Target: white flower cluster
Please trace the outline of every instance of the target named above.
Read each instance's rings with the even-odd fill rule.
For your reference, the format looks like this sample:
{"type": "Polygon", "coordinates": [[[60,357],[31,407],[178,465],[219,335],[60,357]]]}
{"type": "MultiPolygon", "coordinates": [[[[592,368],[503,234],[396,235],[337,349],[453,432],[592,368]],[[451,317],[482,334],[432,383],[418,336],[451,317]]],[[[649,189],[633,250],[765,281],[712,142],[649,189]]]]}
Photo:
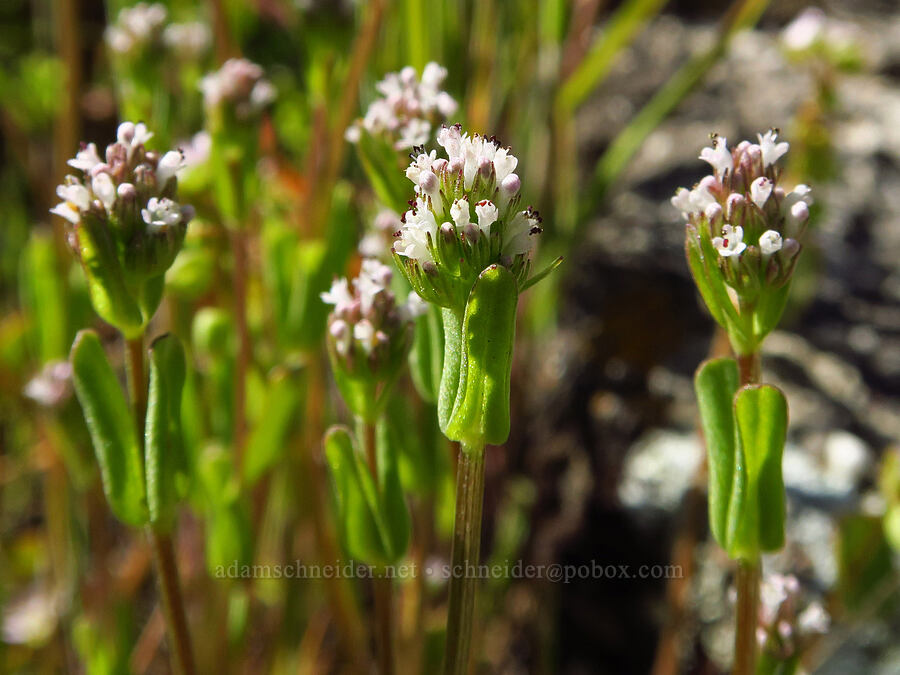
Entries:
{"type": "Polygon", "coordinates": [[[339,356],[348,357],[354,353],[354,344],[364,355],[371,356],[381,349],[389,351],[392,340],[396,342],[398,333],[404,333],[408,324],[423,313],[428,305],[412,291],[404,304],[398,304],[390,288],[392,272],[389,267],[374,259],[363,259],[359,276],[350,283],[346,278],[335,279],[330,290],[321,294],[321,300],[334,306],[329,320],[329,338],[339,356]]]}
{"type": "Polygon", "coordinates": [[[142,1],[131,7],[125,8],[120,11],[115,23],[107,27],[105,34],[106,41],[110,49],[117,54],[125,54],[155,42],[160,38],[167,16],[167,11],[165,6],[159,3],[146,4],[142,1]]]}
{"type": "Polygon", "coordinates": [[[725,137],[713,136],[712,144],[701,151],[700,158],[711,165],[713,173],[703,178],[693,189],[679,188],[671,201],[689,223],[711,237],[712,245],[721,257],[737,260],[751,247],[766,261],[780,252],[790,261],[799,250],[798,240],[809,218],[809,207],[812,203],[810,187],[800,184],[788,193],[777,183],[781,173],[776,163],[789,149],[788,143],[777,141],[777,129],[758,135],[758,143],[744,141],[729,151],[725,137]]]}
{"type": "Polygon", "coordinates": [[[220,69],[203,77],[199,85],[203,94],[205,106],[210,109],[215,108],[224,103],[233,106],[237,119],[247,119],[260,112],[276,99],[277,93],[275,88],[264,76],[263,69],[258,65],[244,58],[232,58],[225,62],[220,69]]]}
{"type": "Polygon", "coordinates": [[[87,213],[102,219],[113,219],[124,228],[129,228],[138,217],[149,232],[164,231],[171,226],[187,223],[193,213],[192,207],[179,205],[175,200],[176,172],[184,165],[181,151],[169,151],[162,155],[146,150],[144,145],[153,135],[143,123],[124,122],[118,127],[117,141],[107,147],[103,159],[98,153],[96,145],[92,143],[85,145],[68,164],[82,173],[81,177],[68,175],[64,184],[57,187],[57,194],[62,201],[50,211],[62,217],[74,225],[78,225],[87,213]]]}
{"type": "Polygon", "coordinates": [[[371,103],[363,119],[348,128],[346,135],[348,141],[357,143],[363,130],[372,135],[387,135],[397,150],[409,149],[427,142],[431,136],[433,125],[444,122],[458,110],[458,103],[441,87],[447,75],[447,70],[436,63],[430,61],[423,70],[421,80],[417,78],[416,70],[409,65],[397,73],[390,73],[376,86],[382,97],[371,103]]]}
{"type": "Polygon", "coordinates": [[[541,231],[539,215],[531,209],[517,210],[521,181],[514,171],[519,160],[495,139],[463,133],[459,125],[441,128],[437,135],[437,143],[446,150],[447,158],[438,158],[436,151],[416,153],[405,173],[415,186],[416,197],[411,209],[404,214],[394,249],[396,253],[424,265],[435,264],[438,235],[477,246],[479,241],[492,242],[486,252],[489,259],[479,262],[482,269],[493,262],[510,261],[529,252],[532,247],[533,236],[541,231]]]}
{"type": "Polygon", "coordinates": [[[209,26],[205,23],[198,21],[181,23],[173,23],[165,27],[162,35],[164,44],[180,57],[187,59],[195,59],[201,57],[211,48],[212,36],[209,26]]]}
{"type": "Polygon", "coordinates": [[[760,589],[759,624],[757,630],[757,639],[760,646],[787,658],[796,651],[798,642],[813,635],[826,633],[830,625],[830,618],[827,612],[819,602],[815,601],[808,602],[804,608],[800,610],[803,593],[799,581],[792,575],[770,574],[763,579],[760,589]]]}

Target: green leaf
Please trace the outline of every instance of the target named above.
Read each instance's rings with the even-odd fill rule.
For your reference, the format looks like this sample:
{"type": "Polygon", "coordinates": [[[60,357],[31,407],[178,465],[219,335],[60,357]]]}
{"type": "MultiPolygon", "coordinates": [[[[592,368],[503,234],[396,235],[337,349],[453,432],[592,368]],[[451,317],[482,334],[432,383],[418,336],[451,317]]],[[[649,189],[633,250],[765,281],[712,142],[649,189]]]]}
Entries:
{"type": "Polygon", "coordinates": [[[381,424],[379,428],[380,433],[376,433],[376,446],[380,508],[390,540],[389,546],[393,559],[399,560],[405,553],[409,544],[411,521],[400,478],[399,467],[400,448],[392,441],[400,434],[387,434],[387,425],[381,424]]]}
{"type": "Polygon", "coordinates": [[[787,430],[788,410],[786,399],[780,390],[768,385],[747,385],[736,394],[734,406],[745,474],[745,489],[742,500],[733,500],[730,521],[735,523],[729,548],[733,557],[758,556],[759,552],[773,552],[784,546],[785,494],[782,472],[782,459],[787,430]]]}
{"type": "Polygon", "coordinates": [[[885,588],[893,583],[892,551],[885,536],[881,517],[861,514],[850,514],[841,521],[838,532],[837,545],[838,580],[836,586],[838,596],[845,607],[852,612],[860,610],[868,605],[877,593],[883,593],[885,588]]]}
{"type": "Polygon", "coordinates": [[[291,372],[284,368],[276,368],[268,378],[267,391],[265,398],[264,412],[251,433],[244,456],[244,475],[247,482],[252,485],[267,471],[279,461],[285,452],[287,435],[300,415],[305,383],[300,372],[291,372]]]}
{"type": "Polygon", "coordinates": [[[695,375],[695,387],[703,432],[708,456],[709,486],[709,517],[711,530],[716,540],[722,547],[727,549],[727,520],[734,479],[735,457],[735,426],[732,405],[739,383],[738,365],[733,358],[722,358],[703,362],[695,375]]]}
{"type": "Polygon", "coordinates": [[[330,471],[336,499],[342,541],[345,549],[353,557],[370,564],[378,565],[395,563],[404,552],[394,550],[394,541],[383,510],[380,506],[378,492],[374,479],[360,454],[348,429],[341,427],[331,427],[325,435],[325,455],[330,471]]]}
{"type": "Polygon", "coordinates": [[[438,397],[438,417],[441,431],[445,433],[448,427],[459,387],[462,340],[463,313],[451,308],[441,308],[444,339],[444,348],[442,369],[438,397]]]}
{"type": "Polygon", "coordinates": [[[417,391],[424,400],[430,403],[434,403],[438,400],[441,374],[443,366],[443,327],[441,321],[440,308],[430,303],[426,313],[417,319],[413,339],[413,343],[409,357],[410,372],[417,391]]]}
{"type": "Polygon", "coordinates": [[[448,438],[476,447],[485,444],[503,444],[508,437],[510,426],[509,400],[510,396],[510,381],[518,292],[516,278],[504,266],[492,265],[481,273],[473,288],[466,306],[462,334],[458,389],[451,416],[445,432],[448,438]]]}
{"type": "Polygon", "coordinates": [[[58,266],[55,244],[49,233],[35,231],[29,240],[22,259],[21,275],[22,303],[28,310],[33,319],[34,340],[38,357],[42,364],[54,359],[64,358],[68,345],[69,338],[67,321],[68,309],[67,301],[58,266]]]}
{"type": "Polygon", "coordinates": [[[118,381],[106,357],[97,334],[88,330],[82,330],[77,335],[70,354],[75,391],[81,404],[100,468],[104,491],[113,513],[128,525],[139,526],[146,524],[148,517],[145,496],[143,468],[134,420],[118,381]]]}
{"type": "Polygon", "coordinates": [[[149,387],[147,414],[145,429],[145,454],[147,499],[151,523],[167,531],[171,526],[178,500],[177,484],[186,482],[187,467],[181,432],[181,407],[186,368],[183,348],[176,337],[168,334],[154,340],[150,348],[149,387]]]}

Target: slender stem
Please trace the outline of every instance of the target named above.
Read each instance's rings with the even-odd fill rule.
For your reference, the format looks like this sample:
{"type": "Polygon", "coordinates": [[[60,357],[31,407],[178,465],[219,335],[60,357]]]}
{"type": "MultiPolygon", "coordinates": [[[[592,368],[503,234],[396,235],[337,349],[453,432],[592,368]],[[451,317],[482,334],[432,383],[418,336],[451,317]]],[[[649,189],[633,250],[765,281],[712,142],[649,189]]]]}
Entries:
{"type": "MultiPolygon", "coordinates": [[[[753,560],[739,559],[736,577],[737,599],[734,656],[734,675],[754,675],[757,661],[757,640],[756,633],[758,621],[759,587],[761,570],[759,558],[753,560]]],[[[761,379],[761,363],[758,351],[750,354],[737,355],[740,386],[759,383],[761,379]]]]}
{"type": "Polygon", "coordinates": [[[239,343],[234,386],[234,424],[233,437],[236,467],[242,476],[243,468],[243,455],[246,431],[246,385],[247,373],[252,356],[250,336],[246,313],[247,305],[248,259],[246,250],[248,239],[246,231],[242,229],[232,231],[232,243],[234,267],[233,287],[234,291],[235,317],[239,343]]]}
{"type": "MultiPolygon", "coordinates": [[[[163,606],[171,643],[173,664],[177,672],[183,675],[192,675],[196,672],[187,621],[179,583],[175,553],[170,536],[150,526],[147,531],[155,556],[163,606]]],[[[144,438],[144,425],[147,403],[147,386],[145,374],[143,336],[126,341],[128,385],[137,431],[139,444],[143,452],[144,438]]]]}
{"type": "MultiPolygon", "coordinates": [[[[373,581],[374,625],[378,671],[381,675],[392,675],[395,671],[395,661],[393,643],[394,624],[393,609],[392,580],[388,577],[374,576],[373,581]]],[[[381,488],[378,471],[376,445],[376,429],[375,424],[368,422],[360,422],[361,436],[368,465],[379,492],[381,488]]]]}
{"type": "Polygon", "coordinates": [[[170,535],[149,527],[148,532],[156,562],[162,602],[172,648],[172,658],[177,671],[184,675],[193,675],[196,671],[183,601],[178,578],[176,556],[170,535]]]}
{"type": "Polygon", "coordinates": [[[739,561],[736,577],[737,595],[736,624],[734,662],[733,675],[754,675],[756,671],[757,649],[757,637],[760,572],[761,568],[759,560],[747,560],[743,559],[739,561]]]}
{"type": "Polygon", "coordinates": [[[471,643],[474,619],[475,596],[477,587],[477,568],[479,561],[484,484],[484,445],[474,447],[461,442],[457,468],[456,512],[452,545],[447,634],[444,675],[467,675],[469,667],[471,643]]]}

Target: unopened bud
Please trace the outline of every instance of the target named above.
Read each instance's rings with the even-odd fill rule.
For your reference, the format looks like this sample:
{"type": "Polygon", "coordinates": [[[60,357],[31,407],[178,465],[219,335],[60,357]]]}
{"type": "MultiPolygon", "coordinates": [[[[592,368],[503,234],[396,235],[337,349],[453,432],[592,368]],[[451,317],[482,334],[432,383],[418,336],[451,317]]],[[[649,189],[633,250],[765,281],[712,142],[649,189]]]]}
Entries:
{"type": "Polygon", "coordinates": [[[500,189],[500,194],[504,201],[512,198],[518,193],[521,187],[521,181],[517,174],[511,173],[501,182],[500,189]]]}

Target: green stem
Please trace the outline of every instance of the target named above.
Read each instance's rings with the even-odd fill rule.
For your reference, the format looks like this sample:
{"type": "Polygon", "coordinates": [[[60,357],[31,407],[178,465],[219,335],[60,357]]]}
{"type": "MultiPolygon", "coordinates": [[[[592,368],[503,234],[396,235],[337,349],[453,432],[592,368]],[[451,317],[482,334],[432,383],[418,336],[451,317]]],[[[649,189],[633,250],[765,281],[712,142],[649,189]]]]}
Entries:
{"type": "MultiPolygon", "coordinates": [[[[395,671],[395,661],[393,643],[394,628],[392,583],[390,578],[376,575],[373,579],[374,622],[373,631],[375,636],[378,671],[381,675],[393,675],[395,671]]],[[[369,468],[379,493],[382,488],[379,478],[377,460],[376,437],[376,427],[374,423],[366,422],[360,420],[361,440],[369,468]]]]}
{"type": "Polygon", "coordinates": [[[444,675],[467,675],[469,667],[471,643],[474,619],[475,596],[477,588],[477,568],[479,561],[484,484],[484,445],[474,447],[461,443],[457,471],[456,511],[452,546],[445,664],[444,675]]]}
{"type": "Polygon", "coordinates": [[[761,572],[760,559],[752,560],[739,560],[736,577],[737,595],[734,664],[733,675],[754,675],[756,671],[757,651],[757,639],[756,634],[758,622],[759,586],[761,572]]]}
{"type": "MultiPolygon", "coordinates": [[[[147,530],[156,561],[157,571],[163,606],[171,645],[173,668],[182,675],[193,675],[196,671],[194,664],[191,643],[178,576],[176,557],[170,536],[150,526],[147,530]]],[[[133,409],[138,438],[143,454],[144,438],[144,427],[147,403],[147,386],[145,374],[143,336],[126,341],[128,387],[133,409]]]]}
{"type": "MultiPolygon", "coordinates": [[[[739,560],[736,578],[737,597],[733,675],[754,675],[756,670],[757,652],[757,640],[756,633],[758,624],[759,586],[761,574],[760,561],[758,557],[752,560],[743,559],[739,560]]],[[[759,383],[761,379],[761,363],[759,353],[755,352],[748,354],[737,354],[740,386],[759,383]]]]}

